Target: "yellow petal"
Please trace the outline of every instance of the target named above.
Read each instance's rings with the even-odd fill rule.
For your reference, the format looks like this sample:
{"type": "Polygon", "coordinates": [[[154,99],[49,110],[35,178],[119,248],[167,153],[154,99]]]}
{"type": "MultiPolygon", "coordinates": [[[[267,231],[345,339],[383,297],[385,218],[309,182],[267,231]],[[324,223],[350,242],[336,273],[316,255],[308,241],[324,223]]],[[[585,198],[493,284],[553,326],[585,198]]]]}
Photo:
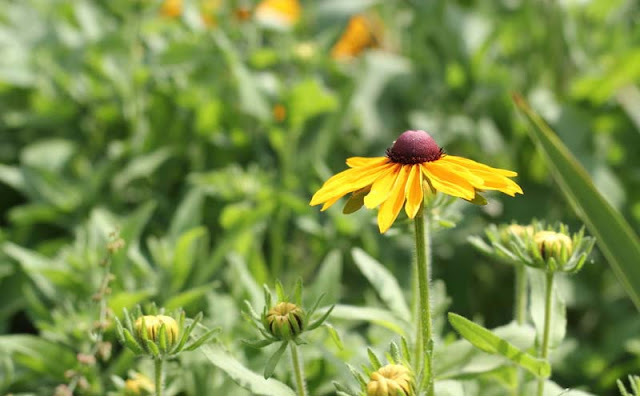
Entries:
{"type": "Polygon", "coordinates": [[[437,161],[442,162],[448,162],[457,164],[465,167],[469,169],[476,169],[490,172],[499,174],[503,176],[512,177],[517,176],[517,172],[496,168],[491,167],[487,165],[462,157],[455,156],[449,155],[445,155],[437,161]]]}
{"type": "Polygon", "coordinates": [[[469,200],[473,199],[475,195],[475,189],[465,178],[449,170],[446,165],[440,164],[440,160],[437,161],[422,163],[421,166],[423,172],[430,182],[433,187],[437,190],[447,194],[469,200]]]}
{"type": "Polygon", "coordinates": [[[343,196],[338,196],[329,200],[324,203],[321,209],[321,211],[325,211],[326,210],[338,201],[343,196]]]}
{"type": "Polygon", "coordinates": [[[368,166],[379,165],[390,162],[389,158],[385,157],[351,157],[346,160],[347,165],[352,168],[357,167],[368,166]]]}
{"type": "Polygon", "coordinates": [[[388,198],[395,181],[397,178],[401,165],[399,164],[393,164],[390,168],[388,172],[381,176],[372,184],[371,191],[365,196],[364,201],[365,206],[370,209],[375,208],[388,198]]]}
{"type": "Polygon", "coordinates": [[[310,203],[311,207],[340,197],[369,185],[388,169],[388,164],[383,165],[368,167],[352,168],[339,173],[330,178],[314,195],[310,203]]]}
{"type": "Polygon", "coordinates": [[[501,175],[496,174],[489,172],[477,170],[472,172],[483,179],[483,183],[480,188],[484,190],[497,190],[509,195],[513,196],[517,193],[523,194],[522,190],[518,184],[511,180],[501,175]]]}
{"type": "Polygon", "coordinates": [[[405,196],[407,197],[407,201],[405,205],[405,211],[408,217],[412,219],[415,217],[423,201],[422,172],[419,165],[412,165],[406,186],[405,196]]]}
{"type": "Polygon", "coordinates": [[[410,165],[407,165],[400,168],[398,175],[387,200],[383,202],[380,206],[378,214],[378,223],[381,234],[387,231],[396,219],[401,209],[405,199],[405,192],[408,174],[409,174],[410,165]]]}

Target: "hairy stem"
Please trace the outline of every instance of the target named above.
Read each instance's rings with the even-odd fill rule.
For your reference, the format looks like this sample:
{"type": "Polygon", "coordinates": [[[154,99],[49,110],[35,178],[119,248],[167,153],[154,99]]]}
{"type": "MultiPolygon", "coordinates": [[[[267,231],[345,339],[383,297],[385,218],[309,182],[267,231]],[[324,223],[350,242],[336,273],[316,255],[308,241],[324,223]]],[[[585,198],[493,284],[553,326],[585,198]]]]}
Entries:
{"type": "Polygon", "coordinates": [[[416,262],[418,278],[419,303],[420,311],[420,326],[417,328],[422,332],[416,339],[422,341],[421,348],[424,359],[422,366],[422,373],[427,379],[426,383],[427,385],[427,396],[434,396],[433,363],[432,365],[433,345],[432,323],[430,301],[430,269],[431,263],[429,222],[428,216],[421,207],[414,221],[415,227],[416,251],[416,262]]]}
{"type": "Polygon", "coordinates": [[[524,325],[526,320],[527,298],[527,279],[526,268],[524,264],[517,264],[515,271],[515,283],[516,281],[515,290],[515,303],[514,314],[516,321],[519,325],[524,325]]]}
{"type": "Polygon", "coordinates": [[[289,347],[291,354],[291,360],[294,372],[295,379],[296,383],[297,393],[298,396],[307,396],[306,384],[304,377],[304,371],[300,359],[296,343],[290,342],[289,347]]]}
{"type": "Polygon", "coordinates": [[[162,396],[163,392],[164,372],[164,360],[161,358],[154,359],[155,369],[155,396],[162,396]]]}
{"type": "MultiPolygon", "coordinates": [[[[552,299],[553,293],[554,272],[548,272],[546,279],[545,306],[544,326],[542,343],[539,355],[543,360],[548,360],[549,352],[549,345],[551,322],[552,299]]],[[[538,389],[537,396],[543,396],[544,392],[545,378],[538,378],[538,389]]]]}

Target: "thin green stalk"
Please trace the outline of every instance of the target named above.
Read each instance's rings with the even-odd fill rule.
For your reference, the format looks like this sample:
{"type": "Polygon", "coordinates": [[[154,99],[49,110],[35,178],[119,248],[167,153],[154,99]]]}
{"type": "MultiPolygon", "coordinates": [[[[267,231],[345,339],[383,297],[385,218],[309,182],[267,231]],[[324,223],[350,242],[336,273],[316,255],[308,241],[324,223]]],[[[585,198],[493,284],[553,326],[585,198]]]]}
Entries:
{"type": "Polygon", "coordinates": [[[164,366],[163,368],[164,360],[161,358],[154,359],[155,369],[155,396],[162,396],[163,392],[164,372],[164,366]]]}
{"type": "Polygon", "coordinates": [[[527,298],[527,283],[526,268],[524,264],[517,264],[515,271],[515,283],[516,281],[515,289],[515,301],[514,314],[516,321],[519,325],[524,325],[526,320],[527,298]]]}
{"type": "Polygon", "coordinates": [[[296,344],[292,342],[288,345],[291,353],[291,360],[294,372],[296,382],[297,396],[307,396],[306,383],[305,384],[304,373],[303,368],[301,363],[296,344]]]}
{"type": "Polygon", "coordinates": [[[432,325],[429,289],[430,277],[431,256],[430,251],[430,237],[428,216],[421,207],[414,221],[415,227],[416,251],[416,262],[418,277],[419,303],[420,305],[420,325],[421,337],[416,337],[417,340],[422,340],[422,349],[424,357],[424,362],[422,365],[422,371],[423,375],[427,376],[427,396],[434,396],[434,386],[432,356],[433,342],[432,325]]]}
{"type": "MultiPolygon", "coordinates": [[[[548,272],[546,279],[545,306],[544,326],[542,343],[539,355],[543,360],[548,360],[549,352],[549,344],[551,321],[552,300],[553,292],[554,272],[548,272]]],[[[537,396],[543,396],[544,392],[545,378],[538,378],[538,389],[537,396]]]]}

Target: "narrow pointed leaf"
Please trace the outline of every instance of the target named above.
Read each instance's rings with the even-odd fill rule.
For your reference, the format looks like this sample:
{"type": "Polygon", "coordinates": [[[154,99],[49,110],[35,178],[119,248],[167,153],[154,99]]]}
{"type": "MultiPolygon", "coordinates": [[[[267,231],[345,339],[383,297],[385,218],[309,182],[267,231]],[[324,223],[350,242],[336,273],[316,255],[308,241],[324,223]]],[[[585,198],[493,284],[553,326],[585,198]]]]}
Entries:
{"type": "Polygon", "coordinates": [[[550,376],[551,370],[549,363],[534,357],[505,340],[499,337],[487,329],[459,315],[449,312],[448,317],[450,323],[459,334],[477,348],[485,352],[492,354],[500,355],[510,360],[537,376],[546,378],[550,376]]]}
{"type": "Polygon", "coordinates": [[[273,374],[278,363],[285,351],[288,345],[288,342],[282,342],[281,346],[277,349],[267,362],[265,366],[264,373],[264,378],[266,379],[270,378],[273,374]]]}
{"type": "Polygon", "coordinates": [[[640,255],[640,240],[618,211],[613,208],[596,189],[588,174],[551,129],[529,106],[519,95],[514,95],[514,103],[533,127],[528,129],[532,138],[541,152],[546,158],[555,180],[560,186],[565,196],[575,209],[577,214],[586,225],[590,233],[596,237],[596,243],[606,258],[617,278],[635,305],[640,311],[640,267],[637,262],[640,255]]]}

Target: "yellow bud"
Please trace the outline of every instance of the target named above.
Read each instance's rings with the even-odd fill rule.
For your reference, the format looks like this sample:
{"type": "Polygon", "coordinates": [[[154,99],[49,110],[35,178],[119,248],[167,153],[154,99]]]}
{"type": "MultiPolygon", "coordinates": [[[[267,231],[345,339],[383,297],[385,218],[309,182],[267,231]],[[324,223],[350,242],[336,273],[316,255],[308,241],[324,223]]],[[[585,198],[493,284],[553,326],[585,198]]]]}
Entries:
{"type": "Polygon", "coordinates": [[[163,324],[165,325],[167,340],[168,345],[174,345],[178,338],[179,331],[177,322],[171,317],[163,315],[146,315],[136,319],[135,326],[136,335],[140,338],[142,338],[142,332],[145,331],[148,339],[154,342],[158,342],[160,330],[163,324]],[[143,319],[145,327],[143,329],[143,319]]]}
{"type": "Polygon", "coordinates": [[[266,317],[266,323],[270,333],[277,338],[282,339],[288,339],[293,338],[302,332],[304,327],[304,311],[295,304],[287,302],[281,302],[269,310],[266,317]]]}
{"type": "Polygon", "coordinates": [[[369,383],[367,385],[367,396],[396,396],[401,391],[408,396],[412,396],[416,393],[414,391],[415,385],[411,371],[406,366],[398,364],[390,364],[382,367],[371,374],[369,383]]]}
{"type": "Polygon", "coordinates": [[[547,260],[547,259],[552,257],[557,260],[562,259],[567,259],[562,257],[562,253],[563,247],[566,251],[567,255],[571,255],[573,246],[572,241],[567,235],[551,231],[539,231],[534,236],[534,240],[538,248],[543,259],[547,260]]]}

